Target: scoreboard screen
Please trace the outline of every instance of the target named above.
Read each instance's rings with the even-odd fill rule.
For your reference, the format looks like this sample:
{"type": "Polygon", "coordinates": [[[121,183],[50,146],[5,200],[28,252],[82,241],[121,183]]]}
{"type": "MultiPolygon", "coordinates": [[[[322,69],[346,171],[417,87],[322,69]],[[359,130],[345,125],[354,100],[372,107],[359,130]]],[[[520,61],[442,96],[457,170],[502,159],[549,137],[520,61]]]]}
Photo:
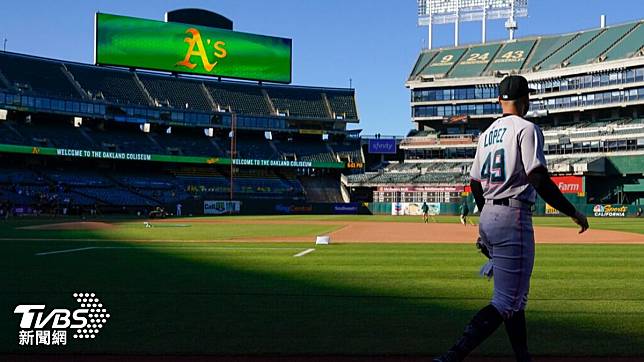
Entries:
{"type": "Polygon", "coordinates": [[[232,78],[283,83],[291,83],[292,55],[292,39],[265,36],[209,27],[136,18],[109,14],[97,13],[95,17],[95,64],[106,65],[232,78]]]}

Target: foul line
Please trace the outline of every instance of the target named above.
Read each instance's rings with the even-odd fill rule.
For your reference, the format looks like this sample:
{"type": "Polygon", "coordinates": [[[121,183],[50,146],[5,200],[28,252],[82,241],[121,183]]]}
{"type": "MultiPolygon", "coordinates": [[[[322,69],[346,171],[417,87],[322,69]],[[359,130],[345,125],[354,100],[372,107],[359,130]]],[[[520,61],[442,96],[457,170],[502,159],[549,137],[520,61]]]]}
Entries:
{"type": "Polygon", "coordinates": [[[36,256],[43,256],[55,254],[78,252],[90,250],[108,250],[113,249],[117,250],[138,249],[213,249],[236,250],[298,250],[301,248],[289,247],[242,247],[210,246],[123,246],[119,247],[113,246],[97,246],[95,247],[89,247],[42,252],[34,254],[36,256]]]}
{"type": "Polygon", "coordinates": [[[315,251],[315,249],[314,248],[310,248],[294,255],[294,257],[301,257],[306,255],[315,251]]]}
{"type": "Polygon", "coordinates": [[[48,255],[55,254],[68,253],[81,251],[94,249],[97,247],[87,247],[83,248],[69,249],[54,251],[38,253],[34,254],[37,256],[48,255]]]}

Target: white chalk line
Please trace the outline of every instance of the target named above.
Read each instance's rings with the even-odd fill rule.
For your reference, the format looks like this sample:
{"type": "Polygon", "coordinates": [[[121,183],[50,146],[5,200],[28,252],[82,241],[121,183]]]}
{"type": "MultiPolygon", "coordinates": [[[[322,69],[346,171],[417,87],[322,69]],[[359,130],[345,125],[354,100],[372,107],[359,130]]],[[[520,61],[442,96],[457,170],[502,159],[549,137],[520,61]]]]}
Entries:
{"type": "Polygon", "coordinates": [[[301,257],[306,255],[315,251],[315,249],[314,248],[310,248],[294,255],[294,257],[301,257]]]}
{"type": "Polygon", "coordinates": [[[76,252],[81,251],[95,249],[95,247],[86,247],[82,248],[69,249],[53,251],[47,252],[37,253],[34,255],[38,256],[55,254],[68,253],[76,252]]]}
{"type": "Polygon", "coordinates": [[[91,250],[116,250],[139,249],[212,249],[235,250],[251,250],[249,251],[258,250],[299,250],[302,248],[290,247],[237,247],[229,246],[231,247],[223,246],[97,246],[93,247],[88,247],[69,249],[58,250],[36,253],[35,256],[43,256],[57,254],[79,252],[91,250]]]}

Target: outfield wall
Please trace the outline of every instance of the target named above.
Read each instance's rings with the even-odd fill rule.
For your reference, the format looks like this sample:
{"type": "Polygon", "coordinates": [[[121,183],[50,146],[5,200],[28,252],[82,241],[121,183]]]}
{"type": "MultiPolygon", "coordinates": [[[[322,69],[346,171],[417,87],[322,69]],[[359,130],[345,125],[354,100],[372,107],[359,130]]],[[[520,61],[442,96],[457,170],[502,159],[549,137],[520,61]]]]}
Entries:
{"type": "MultiPolygon", "coordinates": [[[[366,204],[356,202],[346,203],[310,203],[298,201],[286,200],[253,200],[233,201],[214,199],[206,200],[191,200],[182,205],[184,216],[193,215],[199,215],[210,216],[236,214],[243,215],[345,215],[370,214],[371,213],[366,204]]],[[[174,205],[167,205],[167,211],[174,212],[174,205]]]]}
{"type": "MultiPolygon", "coordinates": [[[[577,209],[583,211],[587,216],[600,217],[637,217],[638,205],[601,204],[586,204],[584,197],[572,195],[565,195],[577,209]]],[[[368,210],[375,215],[404,215],[396,210],[401,208],[400,203],[368,203],[368,210]]],[[[563,216],[559,212],[548,206],[544,201],[539,198],[534,206],[533,213],[536,216],[563,216]]],[[[455,216],[460,214],[460,203],[440,203],[438,210],[437,215],[450,215],[455,216]]],[[[473,214],[474,206],[473,200],[470,195],[467,200],[471,216],[473,214]]],[[[413,214],[404,214],[406,215],[414,215],[413,214]]],[[[419,209],[418,205],[415,209],[419,209]]]]}

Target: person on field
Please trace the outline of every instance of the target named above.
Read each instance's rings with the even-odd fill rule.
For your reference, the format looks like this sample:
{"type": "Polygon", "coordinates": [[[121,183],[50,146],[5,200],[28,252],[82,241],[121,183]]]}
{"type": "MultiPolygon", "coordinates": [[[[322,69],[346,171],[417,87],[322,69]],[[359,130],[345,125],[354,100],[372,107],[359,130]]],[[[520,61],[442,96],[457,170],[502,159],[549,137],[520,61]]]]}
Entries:
{"type": "Polygon", "coordinates": [[[531,209],[535,202],[537,192],[549,204],[572,219],[580,228],[580,234],[589,228],[587,219],[567,200],[549,176],[543,150],[544,137],[539,127],[523,118],[529,110],[529,89],[527,80],[521,76],[508,76],[502,80],[499,86],[499,101],[503,110],[503,116],[492,123],[479,139],[475,158],[470,172],[472,193],[481,214],[479,227],[480,247],[483,253],[491,259],[491,273],[494,280],[494,290],[491,302],[477,313],[465,328],[463,335],[446,353],[434,359],[434,362],[455,362],[462,361],[501,325],[504,325],[517,362],[530,362],[531,357],[528,351],[525,311],[534,260],[534,235],[531,209]]]}
{"type": "Polygon", "coordinates": [[[460,219],[461,223],[465,226],[467,226],[467,218],[469,214],[469,207],[465,199],[463,201],[460,206],[460,219]]]}
{"type": "Polygon", "coordinates": [[[423,216],[423,219],[424,223],[428,223],[429,221],[429,217],[428,213],[429,211],[429,207],[426,202],[423,202],[423,204],[421,208],[423,216]]]}

